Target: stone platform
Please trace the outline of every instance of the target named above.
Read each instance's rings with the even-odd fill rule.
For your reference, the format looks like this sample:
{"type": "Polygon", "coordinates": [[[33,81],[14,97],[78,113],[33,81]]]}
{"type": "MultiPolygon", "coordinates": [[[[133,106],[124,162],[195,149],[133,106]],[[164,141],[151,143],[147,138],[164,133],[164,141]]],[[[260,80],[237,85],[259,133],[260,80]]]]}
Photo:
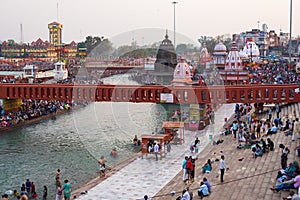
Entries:
{"type": "MultiPolygon", "coordinates": [[[[209,135],[215,135],[214,137],[218,136],[219,131],[223,126],[224,122],[224,118],[229,118],[232,114],[234,110],[234,104],[227,104],[221,106],[215,113],[215,124],[211,125],[204,130],[200,131],[185,131],[185,140],[183,145],[172,145],[171,153],[166,155],[166,157],[161,160],[156,161],[154,155],[148,155],[148,157],[143,159],[140,156],[119,170],[110,175],[105,180],[95,180],[101,183],[99,183],[94,187],[90,189],[82,189],[82,191],[87,190],[89,191],[86,195],[82,195],[77,199],[84,200],[99,200],[130,199],[142,199],[144,195],[148,195],[149,197],[153,197],[160,191],[160,193],[168,192],[173,190],[180,191],[184,185],[181,186],[182,183],[181,166],[185,155],[191,155],[189,148],[197,136],[201,141],[199,151],[200,153],[203,149],[212,148],[209,144],[213,143],[209,139],[209,135]]],[[[164,196],[158,199],[166,199],[164,196]]],[[[200,165],[199,160],[197,165],[200,165]]]]}

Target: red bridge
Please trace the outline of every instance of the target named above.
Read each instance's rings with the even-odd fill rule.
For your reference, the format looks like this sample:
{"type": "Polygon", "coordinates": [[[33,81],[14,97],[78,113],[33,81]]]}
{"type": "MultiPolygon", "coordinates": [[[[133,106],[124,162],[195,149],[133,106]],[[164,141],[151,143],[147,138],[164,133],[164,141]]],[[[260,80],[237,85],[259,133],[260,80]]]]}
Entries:
{"type": "Polygon", "coordinates": [[[43,84],[2,84],[0,87],[0,98],[13,99],[40,99],[49,100],[53,99],[60,100],[76,100],[93,101],[132,102],[144,102],[161,103],[161,94],[172,94],[174,104],[198,104],[221,103],[247,103],[296,102],[300,102],[299,85],[295,84],[277,85],[244,85],[226,86],[222,85],[214,86],[178,86],[134,85],[97,85],[43,84]]]}

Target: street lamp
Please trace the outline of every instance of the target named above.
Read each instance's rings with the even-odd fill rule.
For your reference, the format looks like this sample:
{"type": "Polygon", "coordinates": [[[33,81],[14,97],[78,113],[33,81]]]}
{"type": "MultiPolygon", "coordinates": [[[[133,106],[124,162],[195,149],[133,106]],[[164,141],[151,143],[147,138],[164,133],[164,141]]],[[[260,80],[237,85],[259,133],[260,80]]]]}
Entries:
{"type": "Polygon", "coordinates": [[[289,61],[291,64],[291,58],[292,44],[292,0],[290,0],[290,27],[289,42],[289,61]]]}
{"type": "Polygon", "coordinates": [[[252,68],[252,61],[253,63],[252,58],[252,43],[250,43],[250,68],[252,68]]]}
{"type": "Polygon", "coordinates": [[[179,2],[173,1],[172,3],[174,6],[174,46],[176,51],[176,33],[175,30],[176,32],[175,26],[176,28],[175,19],[175,5],[179,2]]]}

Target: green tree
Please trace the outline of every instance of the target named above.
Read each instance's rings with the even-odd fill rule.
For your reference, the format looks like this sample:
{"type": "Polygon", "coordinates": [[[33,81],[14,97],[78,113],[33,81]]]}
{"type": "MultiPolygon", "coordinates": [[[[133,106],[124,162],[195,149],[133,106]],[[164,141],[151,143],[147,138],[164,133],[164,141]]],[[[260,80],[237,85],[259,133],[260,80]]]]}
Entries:
{"type": "Polygon", "coordinates": [[[157,49],[153,48],[148,48],[144,49],[137,49],[127,52],[120,56],[121,57],[132,57],[145,58],[151,56],[155,56],[157,52],[157,49]]]}
{"type": "Polygon", "coordinates": [[[185,44],[178,44],[176,47],[176,53],[180,55],[182,55],[186,53],[187,51],[187,45],[185,44]]]}
{"type": "Polygon", "coordinates": [[[97,36],[95,37],[91,36],[87,36],[85,42],[84,42],[86,46],[88,54],[89,53],[95,48],[95,47],[99,45],[104,38],[103,36],[101,37],[97,36]]]}
{"type": "Polygon", "coordinates": [[[8,42],[8,46],[14,46],[18,45],[13,39],[9,39],[8,42]]]}
{"type": "Polygon", "coordinates": [[[111,42],[107,39],[103,39],[95,48],[94,46],[93,53],[94,55],[103,56],[109,56],[111,55],[113,51],[113,47],[111,42]]]}
{"type": "Polygon", "coordinates": [[[131,46],[128,45],[124,45],[119,47],[115,50],[114,55],[114,56],[119,57],[119,56],[123,56],[125,54],[134,50],[135,49],[131,46]]]}
{"type": "Polygon", "coordinates": [[[206,47],[209,53],[212,53],[216,44],[217,44],[217,40],[212,37],[208,36],[210,37],[205,36],[201,36],[198,40],[198,41],[201,45],[202,48],[205,42],[206,46],[206,47]]]}
{"type": "Polygon", "coordinates": [[[227,48],[227,50],[230,50],[232,41],[230,37],[230,35],[220,35],[214,38],[210,36],[201,36],[198,40],[198,41],[201,45],[202,48],[205,42],[207,49],[209,53],[212,53],[214,51],[214,47],[220,42],[222,42],[227,48]]]}

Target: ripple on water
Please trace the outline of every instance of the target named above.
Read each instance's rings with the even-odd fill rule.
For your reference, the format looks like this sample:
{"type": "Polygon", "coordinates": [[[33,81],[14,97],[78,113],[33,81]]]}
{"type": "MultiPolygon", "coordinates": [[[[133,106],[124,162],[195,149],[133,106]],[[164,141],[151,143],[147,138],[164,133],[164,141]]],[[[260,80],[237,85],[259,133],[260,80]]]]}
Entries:
{"type": "MultiPolygon", "coordinates": [[[[61,170],[61,180],[69,179],[75,188],[96,176],[97,162],[101,155],[105,155],[108,161],[108,165],[113,166],[132,156],[132,151],[136,150],[131,143],[134,135],[139,135],[151,133],[156,128],[161,126],[161,122],[158,118],[164,118],[164,112],[160,105],[150,104],[116,103],[92,103],[84,108],[62,116],[58,116],[55,120],[49,119],[22,129],[6,133],[0,134],[0,160],[1,158],[0,170],[4,173],[0,173],[0,194],[11,189],[20,189],[21,184],[28,178],[36,183],[37,191],[40,196],[43,184],[48,186],[50,199],[54,196],[55,190],[55,172],[59,167],[61,170]],[[112,158],[109,155],[112,147],[116,147],[118,151],[118,158],[112,158]],[[158,116],[155,114],[158,110],[162,114],[158,116]]],[[[122,83],[127,84],[126,76],[122,83]]],[[[118,81],[118,77],[114,79],[108,81],[118,81]]]]}

